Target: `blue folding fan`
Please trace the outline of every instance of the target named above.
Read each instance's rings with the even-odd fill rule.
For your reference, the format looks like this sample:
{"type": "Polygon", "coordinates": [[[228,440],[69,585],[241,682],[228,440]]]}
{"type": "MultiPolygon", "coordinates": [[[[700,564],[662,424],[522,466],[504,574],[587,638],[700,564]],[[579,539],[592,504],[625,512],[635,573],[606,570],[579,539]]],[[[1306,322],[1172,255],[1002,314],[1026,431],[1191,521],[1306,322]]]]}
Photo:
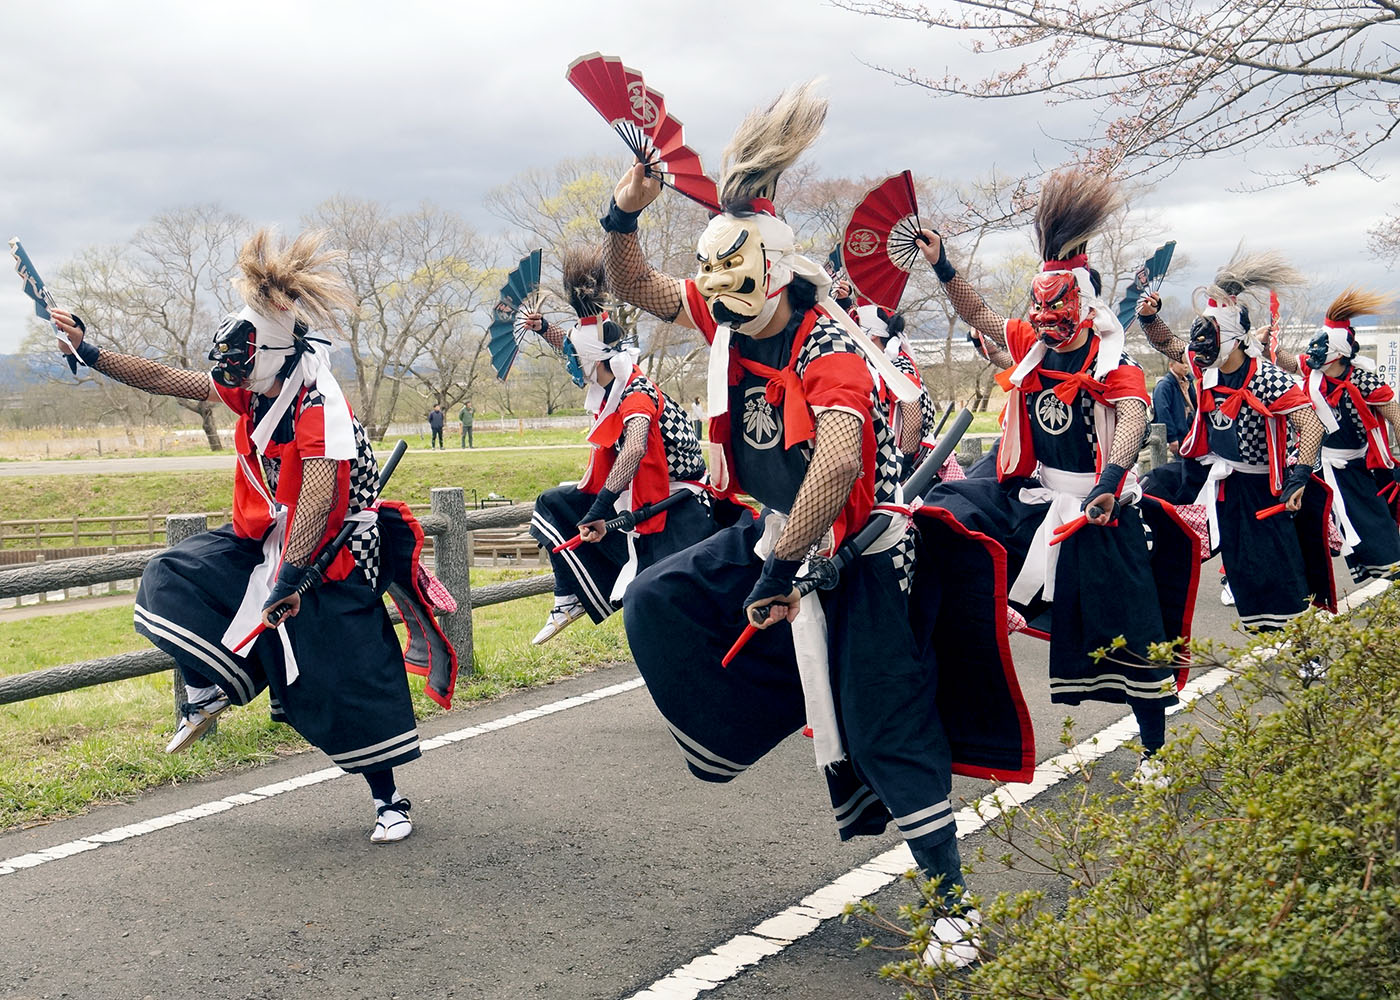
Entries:
{"type": "Polygon", "coordinates": [[[541,297],[539,289],[542,264],[542,249],[536,249],[523,258],[515,269],[510,272],[493,311],[495,317],[488,330],[488,344],[492,364],[499,379],[505,380],[520,351],[521,345],[531,332],[524,324],[523,317],[527,312],[537,311],[541,297]]]}

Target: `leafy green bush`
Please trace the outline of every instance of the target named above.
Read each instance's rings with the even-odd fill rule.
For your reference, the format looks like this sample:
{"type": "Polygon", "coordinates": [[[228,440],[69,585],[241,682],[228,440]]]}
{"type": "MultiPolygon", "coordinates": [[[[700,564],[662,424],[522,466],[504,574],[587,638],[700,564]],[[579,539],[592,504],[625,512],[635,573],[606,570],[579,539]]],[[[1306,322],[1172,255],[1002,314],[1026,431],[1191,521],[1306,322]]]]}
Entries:
{"type": "MultiPolygon", "coordinates": [[[[1232,681],[1179,717],[1176,739],[1162,752],[1170,787],[1136,789],[1102,766],[1084,766],[1056,803],[1008,812],[987,827],[1000,844],[1001,867],[1039,874],[1045,887],[983,901],[985,962],[970,972],[945,976],[912,958],[885,966],[881,975],[906,987],[906,996],[1121,1000],[1389,997],[1400,989],[1400,606],[1394,592],[1347,618],[1310,613],[1283,632],[1253,641],[1242,653],[1201,642],[1192,647],[1199,666],[1233,665],[1232,681]],[[1326,669],[1325,682],[1313,681],[1312,665],[1326,669]]],[[[903,906],[897,919],[884,918],[868,904],[850,908],[857,918],[899,934],[898,948],[917,957],[935,913],[930,906],[903,906]]],[[[984,850],[973,867],[986,873],[995,866],[984,850]]]]}

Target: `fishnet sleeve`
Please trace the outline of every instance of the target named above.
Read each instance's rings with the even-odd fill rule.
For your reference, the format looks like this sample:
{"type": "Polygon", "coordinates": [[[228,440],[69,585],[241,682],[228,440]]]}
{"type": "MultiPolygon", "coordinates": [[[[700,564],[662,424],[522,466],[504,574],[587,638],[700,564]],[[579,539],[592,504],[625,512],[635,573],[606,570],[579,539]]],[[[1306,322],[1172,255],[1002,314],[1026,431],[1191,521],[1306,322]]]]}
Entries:
{"type": "Polygon", "coordinates": [[[1185,360],[1186,345],[1171,329],[1158,313],[1148,320],[1139,317],[1145,336],[1152,347],[1171,360],[1180,362],[1185,360]]]}
{"type": "Polygon", "coordinates": [[[1300,463],[1307,466],[1315,466],[1321,443],[1326,433],[1324,426],[1314,410],[1310,406],[1290,411],[1287,418],[1298,436],[1298,448],[1300,463]]]}
{"type": "Polygon", "coordinates": [[[647,450],[650,421],[645,414],[635,414],[627,419],[625,423],[619,451],[605,484],[606,489],[619,493],[628,487],[639,468],[647,450]]]}
{"type": "Polygon", "coordinates": [[[859,416],[846,411],[830,409],[817,414],[813,455],[795,499],[787,522],[774,550],[777,559],[795,560],[804,558],[812,546],[821,541],[843,508],[861,471],[861,438],[863,422],[859,416]]]}
{"type": "Polygon", "coordinates": [[[1386,420],[1390,427],[1392,438],[1392,446],[1400,440],[1400,401],[1393,399],[1376,407],[1381,416],[1386,420]]]}
{"type": "Polygon", "coordinates": [[[918,400],[911,402],[900,402],[899,407],[899,430],[898,447],[901,453],[908,455],[917,452],[922,436],[922,404],[918,400]]]}
{"type": "Polygon", "coordinates": [[[300,567],[309,566],[316,554],[318,546],[325,532],[336,498],[338,474],[337,461],[323,458],[311,458],[302,461],[302,481],[291,523],[291,529],[284,548],[284,561],[300,567]]]}
{"type": "Polygon", "coordinates": [[[613,295],[667,322],[674,322],[682,311],[684,290],[683,282],[656,270],[646,261],[636,233],[607,232],[604,237],[603,254],[606,277],[613,295]]]}
{"type": "Polygon", "coordinates": [[[1114,436],[1108,459],[1109,463],[1131,470],[1136,464],[1148,431],[1147,406],[1142,400],[1134,398],[1118,400],[1115,407],[1117,419],[1114,436]]]}
{"type": "Polygon", "coordinates": [[[989,307],[979,292],[960,274],[942,286],[959,316],[981,334],[988,343],[1004,348],[1006,318],[989,307]]]}
{"type": "Polygon", "coordinates": [[[994,344],[988,344],[987,357],[990,362],[1002,370],[1013,367],[1015,363],[1014,359],[1010,353],[1002,346],[994,344]]]}
{"type": "Polygon", "coordinates": [[[213,381],[208,373],[178,369],[147,359],[101,349],[92,367],[112,379],[153,394],[196,400],[207,400],[213,390],[213,381]]]}
{"type": "Polygon", "coordinates": [[[564,343],[566,336],[565,327],[549,323],[539,334],[562,360],[564,343]]]}
{"type": "Polygon", "coordinates": [[[1301,369],[1297,357],[1290,352],[1285,351],[1279,353],[1275,362],[1278,367],[1287,372],[1294,375],[1301,375],[1301,369]]]}

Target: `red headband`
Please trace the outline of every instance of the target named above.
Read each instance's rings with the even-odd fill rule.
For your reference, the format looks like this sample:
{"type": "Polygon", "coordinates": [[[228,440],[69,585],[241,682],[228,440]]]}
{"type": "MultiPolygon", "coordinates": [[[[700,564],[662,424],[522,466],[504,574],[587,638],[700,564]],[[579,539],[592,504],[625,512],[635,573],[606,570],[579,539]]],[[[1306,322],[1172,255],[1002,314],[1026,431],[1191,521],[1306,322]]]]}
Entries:
{"type": "Polygon", "coordinates": [[[751,210],[757,213],[767,214],[776,218],[776,210],[771,200],[764,198],[755,198],[750,201],[749,206],[751,210]]]}
{"type": "Polygon", "coordinates": [[[1324,327],[1335,329],[1350,330],[1351,328],[1349,321],[1343,320],[1334,320],[1330,318],[1325,318],[1323,322],[1324,327]]]}
{"type": "Polygon", "coordinates": [[[597,314],[586,317],[579,318],[579,326],[591,326],[608,320],[609,316],[605,309],[597,314]]]}
{"type": "Polygon", "coordinates": [[[1064,261],[1045,261],[1042,266],[1042,272],[1061,271],[1073,270],[1077,268],[1088,269],[1087,253],[1079,253],[1064,261]]]}

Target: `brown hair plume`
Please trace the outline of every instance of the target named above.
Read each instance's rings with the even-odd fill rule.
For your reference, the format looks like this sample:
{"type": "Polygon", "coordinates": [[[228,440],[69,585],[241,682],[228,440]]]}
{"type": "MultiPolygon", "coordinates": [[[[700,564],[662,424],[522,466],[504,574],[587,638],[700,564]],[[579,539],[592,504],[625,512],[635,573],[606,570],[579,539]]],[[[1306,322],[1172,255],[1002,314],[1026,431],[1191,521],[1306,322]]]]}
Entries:
{"type": "Polygon", "coordinates": [[[1227,264],[1216,273],[1213,284],[1207,291],[1218,300],[1226,296],[1237,296],[1252,289],[1268,288],[1273,289],[1302,284],[1305,276],[1290,264],[1282,253],[1272,250],[1252,252],[1245,250],[1241,243],[1227,264]]]}
{"type": "Polygon", "coordinates": [[[814,92],[815,80],[786,89],[766,110],[751,111],[736,130],[722,155],[719,188],[720,205],[741,207],[754,198],[772,198],[781,173],[793,164],[820,134],[827,114],[828,101],[814,92]]]}
{"type": "Polygon", "coordinates": [[[1084,251],[1089,238],[1098,232],[1112,214],[1124,206],[1123,197],[1114,181],[1081,168],[1070,168],[1052,173],[1042,186],[1034,220],[1034,231],[1042,261],[1062,261],[1084,251]]]}
{"type": "Polygon", "coordinates": [[[596,246],[570,247],[563,252],[561,262],[565,292],[572,307],[580,318],[596,315],[604,309],[607,287],[601,248],[596,246]]]}
{"type": "Polygon", "coordinates": [[[1380,313],[1395,301],[1394,294],[1377,292],[1354,286],[1346,289],[1331,303],[1326,312],[1326,319],[1336,322],[1343,322],[1350,326],[1352,317],[1362,315],[1375,315],[1380,313]]]}
{"type": "Polygon", "coordinates": [[[251,308],[271,316],[281,310],[290,310],[310,328],[340,328],[336,312],[354,308],[354,299],[335,265],[345,258],[343,252],[323,248],[327,233],[314,229],[301,233],[290,244],[276,236],[273,228],[261,228],[240,248],[236,262],[240,273],[234,280],[234,286],[251,308]]]}

